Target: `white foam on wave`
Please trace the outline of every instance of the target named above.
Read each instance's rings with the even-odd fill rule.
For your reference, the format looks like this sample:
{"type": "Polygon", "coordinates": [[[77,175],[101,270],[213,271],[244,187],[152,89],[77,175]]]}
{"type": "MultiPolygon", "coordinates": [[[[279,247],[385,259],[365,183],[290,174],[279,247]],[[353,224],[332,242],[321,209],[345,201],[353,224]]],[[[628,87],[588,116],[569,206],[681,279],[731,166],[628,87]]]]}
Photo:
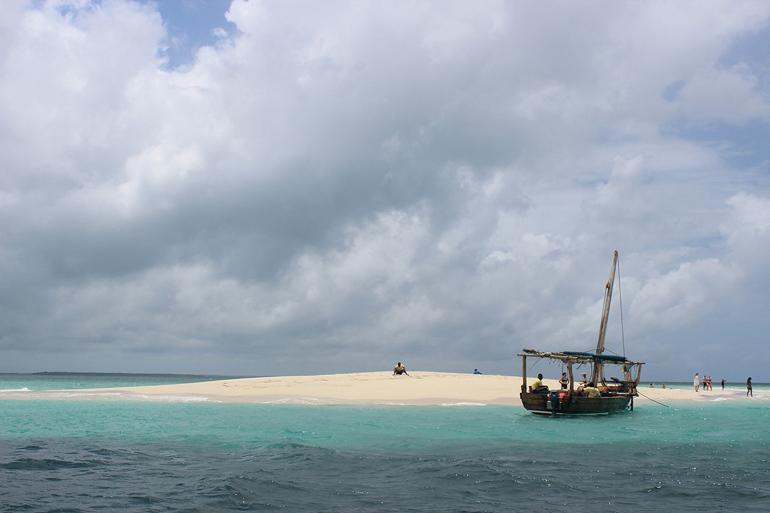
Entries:
{"type": "Polygon", "coordinates": [[[35,394],[42,398],[83,399],[115,399],[154,402],[180,402],[184,403],[193,402],[205,402],[209,401],[209,397],[201,396],[165,395],[137,394],[133,393],[112,392],[70,391],[41,391],[35,394]]]}
{"type": "Polygon", "coordinates": [[[52,391],[50,395],[58,397],[118,397],[124,394],[117,392],[72,392],[52,391]]]}
{"type": "Polygon", "coordinates": [[[29,388],[25,387],[21,388],[11,389],[0,389],[0,393],[4,393],[23,392],[27,392],[31,391],[29,388]]]}
{"type": "Polygon", "coordinates": [[[143,394],[111,392],[101,392],[99,393],[83,393],[78,395],[82,395],[98,397],[104,396],[107,397],[120,397],[124,399],[133,400],[153,402],[206,402],[210,398],[203,396],[164,395],[143,394]]]}
{"type": "Polygon", "coordinates": [[[321,400],[319,398],[311,397],[287,397],[283,398],[261,401],[263,405],[264,404],[291,404],[289,405],[298,404],[321,404],[321,400]]]}
{"type": "Polygon", "coordinates": [[[135,397],[145,400],[163,402],[204,402],[209,401],[209,398],[204,396],[184,396],[162,395],[152,395],[136,394],[135,397]]]}
{"type": "Polygon", "coordinates": [[[442,403],[439,405],[444,406],[487,406],[487,404],[485,403],[473,402],[459,402],[455,403],[442,403]]]}
{"type": "Polygon", "coordinates": [[[730,401],[735,399],[731,397],[730,397],[718,397],[710,400],[711,402],[730,401]]]}

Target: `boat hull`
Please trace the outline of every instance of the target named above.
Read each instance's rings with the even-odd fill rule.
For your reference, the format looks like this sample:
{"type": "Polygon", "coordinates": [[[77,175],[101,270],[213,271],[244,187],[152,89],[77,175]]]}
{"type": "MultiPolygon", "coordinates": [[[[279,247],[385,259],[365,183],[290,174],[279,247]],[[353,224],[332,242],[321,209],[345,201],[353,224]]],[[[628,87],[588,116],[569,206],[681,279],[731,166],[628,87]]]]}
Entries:
{"type": "Polygon", "coordinates": [[[570,396],[559,398],[558,391],[547,394],[541,393],[521,393],[520,397],[524,408],[535,413],[553,415],[593,415],[614,413],[624,411],[632,407],[632,395],[618,395],[598,397],[570,396]]]}

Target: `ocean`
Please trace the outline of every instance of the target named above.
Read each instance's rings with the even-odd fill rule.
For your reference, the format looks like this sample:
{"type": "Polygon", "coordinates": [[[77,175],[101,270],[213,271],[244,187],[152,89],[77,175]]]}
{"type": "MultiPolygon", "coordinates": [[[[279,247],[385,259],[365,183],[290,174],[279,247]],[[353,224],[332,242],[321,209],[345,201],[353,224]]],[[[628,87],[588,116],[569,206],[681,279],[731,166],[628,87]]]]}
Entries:
{"type": "MultiPolygon", "coordinates": [[[[3,399],[0,394],[0,511],[59,512],[121,511],[154,512],[278,511],[297,512],[660,512],[770,511],[770,408],[766,401],[739,400],[671,405],[639,404],[633,413],[601,417],[551,418],[535,416],[519,407],[487,406],[391,406],[383,407],[260,405],[100,400],[3,399]]],[[[28,379],[24,387],[6,380],[0,375],[0,389],[41,390],[46,376],[28,379]]],[[[150,380],[173,382],[174,377],[135,377],[138,385],[150,380]]],[[[101,376],[101,383],[127,378],[101,376]]],[[[69,378],[81,382],[92,378],[74,375],[69,378]]]]}

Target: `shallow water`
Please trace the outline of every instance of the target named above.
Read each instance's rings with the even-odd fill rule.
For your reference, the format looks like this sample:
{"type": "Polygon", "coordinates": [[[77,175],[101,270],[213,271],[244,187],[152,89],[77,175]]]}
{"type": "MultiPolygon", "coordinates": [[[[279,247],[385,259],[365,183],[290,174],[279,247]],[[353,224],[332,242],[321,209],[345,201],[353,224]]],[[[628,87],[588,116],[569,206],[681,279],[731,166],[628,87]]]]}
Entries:
{"type": "Polygon", "coordinates": [[[770,479],[766,476],[770,457],[770,410],[764,401],[676,406],[641,405],[633,413],[591,418],[542,418],[515,407],[360,407],[158,403],[118,401],[80,401],[0,400],[0,503],[4,511],[436,511],[770,511],[770,479]]]}

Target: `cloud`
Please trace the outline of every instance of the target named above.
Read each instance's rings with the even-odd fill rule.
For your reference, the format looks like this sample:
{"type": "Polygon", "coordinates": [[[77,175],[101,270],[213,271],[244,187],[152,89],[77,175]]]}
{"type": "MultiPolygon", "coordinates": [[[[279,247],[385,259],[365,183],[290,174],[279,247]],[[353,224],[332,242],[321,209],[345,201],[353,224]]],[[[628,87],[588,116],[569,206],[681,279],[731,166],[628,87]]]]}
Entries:
{"type": "Polygon", "coordinates": [[[640,322],[652,328],[674,324],[688,324],[707,315],[717,307],[723,294],[734,290],[735,272],[715,259],[708,259],[682,263],[678,268],[659,277],[648,280],[635,297],[631,307],[631,313],[638,318],[640,322]]]}
{"type": "Polygon", "coordinates": [[[744,124],[757,119],[767,120],[770,115],[770,105],[761,90],[758,89],[757,79],[752,75],[751,71],[740,66],[735,69],[723,70],[712,70],[694,77],[685,84],[681,93],[682,113],[690,123],[724,122],[734,124],[744,124]]]}
{"type": "MultiPolygon", "coordinates": [[[[721,63],[735,40],[766,28],[770,9],[764,2],[692,4],[557,4],[559,15],[538,6],[491,2],[481,9],[462,2],[392,6],[373,4],[233,1],[224,17],[236,27],[195,52],[193,61],[174,69],[166,59],[167,23],[150,3],[104,0],[4,4],[0,32],[0,347],[8,370],[40,370],[40,365],[89,370],[217,372],[261,374],[377,369],[403,359],[414,368],[510,372],[517,368],[512,355],[522,347],[588,349],[595,344],[602,290],[612,249],[621,249],[626,332],[639,356],[653,362],[659,374],[679,372],[669,360],[675,340],[695,348],[707,336],[716,349],[703,353],[704,364],[724,361],[714,325],[748,327],[747,315],[769,299],[759,283],[766,279],[768,187],[765,162],[738,169],[729,160],[728,145],[703,142],[695,133],[705,125],[767,124],[768,100],[756,62],[721,63]]],[[[768,326],[755,320],[743,339],[763,363],[770,357],[758,342],[768,326]]],[[[619,328],[613,316],[611,348],[618,350],[619,328]]]]}

